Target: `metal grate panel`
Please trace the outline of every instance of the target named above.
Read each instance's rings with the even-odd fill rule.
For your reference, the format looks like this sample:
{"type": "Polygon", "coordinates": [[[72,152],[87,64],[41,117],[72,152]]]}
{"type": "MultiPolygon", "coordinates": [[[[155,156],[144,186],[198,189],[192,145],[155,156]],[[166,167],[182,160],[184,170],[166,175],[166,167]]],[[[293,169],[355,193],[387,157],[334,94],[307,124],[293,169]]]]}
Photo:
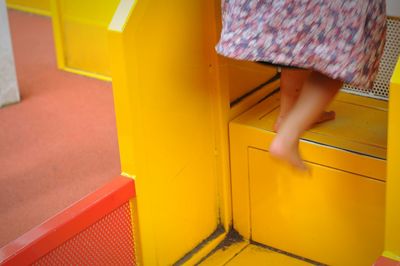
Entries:
{"type": "Polygon", "coordinates": [[[37,266],[42,265],[135,265],[134,244],[133,233],[131,219],[131,214],[129,201],[117,209],[107,215],[94,224],[67,241],[63,244],[50,252],[37,261],[33,265],[37,266]]]}
{"type": "Polygon", "coordinates": [[[350,85],[344,84],[343,91],[359,95],[371,97],[373,98],[386,100],[388,99],[389,89],[390,80],[396,65],[397,60],[400,54],[400,20],[396,18],[388,18],[387,23],[387,38],[385,47],[383,55],[380,64],[377,77],[374,84],[373,89],[369,91],[362,90],[350,85]]]}

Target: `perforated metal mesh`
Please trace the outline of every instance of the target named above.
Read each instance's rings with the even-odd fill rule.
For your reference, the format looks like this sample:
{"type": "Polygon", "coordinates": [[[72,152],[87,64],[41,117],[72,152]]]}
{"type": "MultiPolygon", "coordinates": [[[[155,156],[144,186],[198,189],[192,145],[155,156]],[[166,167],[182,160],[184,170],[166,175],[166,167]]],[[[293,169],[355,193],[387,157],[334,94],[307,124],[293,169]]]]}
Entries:
{"type": "Polygon", "coordinates": [[[389,18],[387,21],[387,38],[385,47],[383,55],[380,64],[378,74],[376,79],[372,90],[368,91],[362,90],[350,85],[346,84],[344,85],[343,90],[347,92],[359,95],[366,96],[374,98],[388,100],[389,88],[390,80],[394,70],[398,58],[400,54],[400,20],[398,19],[389,18]]]}
{"type": "Polygon", "coordinates": [[[126,203],[94,224],[64,243],[60,246],[47,254],[32,265],[123,265],[135,265],[134,242],[132,231],[131,215],[129,203],[126,203]]]}

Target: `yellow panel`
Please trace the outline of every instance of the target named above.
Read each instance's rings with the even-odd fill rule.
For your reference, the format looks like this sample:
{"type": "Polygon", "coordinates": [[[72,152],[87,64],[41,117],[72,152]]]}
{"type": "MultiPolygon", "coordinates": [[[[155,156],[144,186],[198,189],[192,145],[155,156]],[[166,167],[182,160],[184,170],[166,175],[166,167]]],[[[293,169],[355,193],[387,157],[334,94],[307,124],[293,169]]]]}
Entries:
{"type": "Polygon", "coordinates": [[[238,255],[225,265],[228,266],[247,266],[251,265],[264,266],[307,266],[312,264],[275,252],[268,250],[258,246],[250,245],[246,248],[238,255]]]}
{"type": "Polygon", "coordinates": [[[107,80],[110,75],[110,64],[107,34],[107,28],[111,19],[120,0],[87,0],[83,1],[77,0],[52,0],[53,27],[55,36],[58,64],[60,68],[76,73],[107,80]]]}
{"type": "Polygon", "coordinates": [[[42,15],[49,16],[51,15],[50,0],[6,0],[7,6],[7,7],[18,10],[27,12],[42,15]]]}
{"type": "Polygon", "coordinates": [[[229,208],[226,192],[219,188],[230,184],[223,177],[225,164],[220,163],[228,153],[223,142],[228,138],[222,136],[223,121],[227,115],[225,109],[219,107],[223,101],[226,109],[230,100],[222,96],[227,93],[217,89],[217,59],[214,50],[217,35],[215,31],[215,2],[196,0],[191,1],[181,0],[174,1],[148,0],[122,1],[111,23],[109,36],[112,59],[113,85],[122,171],[130,176],[135,176],[137,192],[137,202],[142,256],[144,265],[172,265],[214,232],[221,221],[226,228],[226,212],[229,208]]]}
{"type": "Polygon", "coordinates": [[[396,260],[400,261],[400,212],[399,210],[400,200],[400,125],[399,119],[400,113],[400,60],[399,60],[392,78],[391,83],[389,99],[389,116],[388,149],[388,168],[387,187],[386,210],[386,226],[385,249],[385,253],[384,255],[396,260]]]}
{"type": "Polygon", "coordinates": [[[244,98],[242,97],[238,103],[233,105],[230,110],[230,120],[234,119],[236,117],[252,107],[258,103],[265,97],[270,94],[279,87],[280,83],[279,79],[272,81],[253,92],[244,98]]]}
{"type": "Polygon", "coordinates": [[[360,96],[354,94],[348,93],[339,93],[336,97],[336,101],[346,102],[351,104],[355,104],[369,108],[373,108],[378,109],[385,111],[389,110],[388,109],[388,102],[385,100],[381,100],[368,97],[360,96]]]}
{"type": "Polygon", "coordinates": [[[382,182],[310,163],[308,164],[313,174],[307,177],[297,175],[292,171],[288,171],[285,165],[278,163],[269,156],[268,152],[250,148],[249,152],[250,200],[251,205],[252,239],[258,242],[330,265],[346,265],[353,266],[372,265],[381,253],[383,248],[384,198],[384,183],[382,182]]]}
{"type": "Polygon", "coordinates": [[[270,67],[248,61],[243,61],[235,60],[224,58],[228,66],[229,75],[230,97],[231,102],[237,99],[249,91],[255,88],[261,84],[269,80],[276,75],[277,72],[275,68],[270,67]]]}

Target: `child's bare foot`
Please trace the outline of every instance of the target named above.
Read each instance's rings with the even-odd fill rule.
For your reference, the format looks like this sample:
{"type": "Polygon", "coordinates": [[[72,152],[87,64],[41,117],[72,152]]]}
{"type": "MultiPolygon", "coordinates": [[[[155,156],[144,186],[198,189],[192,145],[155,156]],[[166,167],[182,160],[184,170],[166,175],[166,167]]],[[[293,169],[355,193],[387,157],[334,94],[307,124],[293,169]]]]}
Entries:
{"type": "Polygon", "coordinates": [[[298,148],[298,142],[296,143],[297,142],[292,143],[284,140],[281,136],[277,135],[271,144],[269,148],[269,151],[272,156],[288,163],[297,169],[303,171],[307,171],[308,169],[306,165],[303,162],[300,155],[298,148]]]}
{"type": "MultiPolygon", "coordinates": [[[[326,122],[335,119],[336,115],[335,111],[324,111],[314,124],[309,128],[311,128],[316,125],[320,123],[326,122]]],[[[282,122],[283,122],[284,116],[280,115],[279,115],[274,124],[273,128],[274,132],[278,132],[279,129],[282,122]]]]}

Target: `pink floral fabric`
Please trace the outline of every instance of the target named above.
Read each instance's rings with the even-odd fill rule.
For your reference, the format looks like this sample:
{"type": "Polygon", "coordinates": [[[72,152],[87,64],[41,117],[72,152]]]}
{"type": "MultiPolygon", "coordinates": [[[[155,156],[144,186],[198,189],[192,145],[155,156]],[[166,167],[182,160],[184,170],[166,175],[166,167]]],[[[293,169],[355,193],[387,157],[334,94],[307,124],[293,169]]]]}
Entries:
{"type": "Polygon", "coordinates": [[[225,56],[237,59],[266,62],[315,70],[335,78],[362,88],[370,88],[376,75],[380,58],[383,52],[386,30],[386,11],[385,0],[242,0],[222,0],[223,20],[223,26],[220,40],[216,48],[217,52],[225,56]]]}

